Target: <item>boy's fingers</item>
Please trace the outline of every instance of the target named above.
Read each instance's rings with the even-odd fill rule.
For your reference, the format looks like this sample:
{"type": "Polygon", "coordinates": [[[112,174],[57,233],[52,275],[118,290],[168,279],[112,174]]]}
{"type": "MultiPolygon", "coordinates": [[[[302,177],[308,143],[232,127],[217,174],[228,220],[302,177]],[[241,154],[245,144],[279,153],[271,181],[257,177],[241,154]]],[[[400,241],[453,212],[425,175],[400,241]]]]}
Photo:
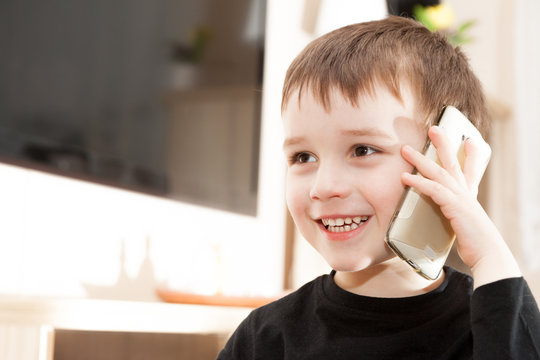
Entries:
{"type": "Polygon", "coordinates": [[[465,154],[464,173],[469,189],[475,193],[476,196],[482,175],[482,165],[479,161],[480,148],[477,143],[473,140],[469,138],[465,142],[465,154]]]}
{"type": "Polygon", "coordinates": [[[413,188],[420,193],[431,198],[438,206],[444,206],[450,202],[454,197],[451,191],[446,187],[435,181],[429,179],[417,174],[403,173],[402,176],[402,180],[403,184],[409,186],[413,188]]]}
{"type": "Polygon", "coordinates": [[[438,126],[432,126],[429,131],[428,134],[431,140],[437,151],[437,154],[442,165],[454,178],[460,182],[465,182],[465,178],[460,164],[458,159],[451,146],[448,138],[442,131],[438,126]]]}
{"type": "Polygon", "coordinates": [[[441,185],[446,187],[453,191],[459,191],[457,185],[456,179],[451,176],[448,171],[435,162],[427,158],[422,154],[409,146],[403,146],[402,152],[404,159],[413,165],[423,177],[433,180],[441,185]]]}

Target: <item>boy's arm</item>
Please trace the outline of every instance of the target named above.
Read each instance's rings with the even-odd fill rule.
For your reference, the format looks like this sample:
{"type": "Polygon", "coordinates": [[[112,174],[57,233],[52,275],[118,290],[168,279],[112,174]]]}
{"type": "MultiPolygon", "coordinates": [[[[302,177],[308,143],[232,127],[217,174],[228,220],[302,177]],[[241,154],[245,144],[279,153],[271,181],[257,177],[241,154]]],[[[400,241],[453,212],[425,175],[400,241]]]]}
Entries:
{"type": "Polygon", "coordinates": [[[481,286],[474,291],[471,301],[471,327],[474,343],[473,348],[473,359],[487,359],[491,360],[502,359],[540,359],[540,312],[531,292],[523,278],[510,278],[481,286]]]}
{"type": "Polygon", "coordinates": [[[475,205],[479,207],[477,211],[479,218],[478,223],[486,228],[480,231],[488,236],[489,242],[485,244],[485,249],[478,250],[469,266],[474,280],[474,287],[475,289],[483,285],[494,282],[499,280],[521,276],[521,272],[517,263],[506,243],[497,229],[482,207],[476,201],[475,205]]]}
{"type": "Polygon", "coordinates": [[[478,151],[478,146],[468,140],[465,145],[466,160],[462,171],[457,158],[450,150],[448,137],[436,126],[432,126],[428,134],[437,151],[442,166],[426,158],[422,154],[408,146],[404,146],[402,150],[402,157],[418,169],[422,176],[405,173],[402,177],[403,183],[432,198],[435,203],[439,205],[444,216],[448,218],[456,235],[457,248],[460,256],[465,264],[470,268],[473,276],[475,289],[481,286],[498,280],[521,276],[520,270],[512,254],[501,235],[476,198],[477,190],[481,175],[477,173],[478,151]]]}

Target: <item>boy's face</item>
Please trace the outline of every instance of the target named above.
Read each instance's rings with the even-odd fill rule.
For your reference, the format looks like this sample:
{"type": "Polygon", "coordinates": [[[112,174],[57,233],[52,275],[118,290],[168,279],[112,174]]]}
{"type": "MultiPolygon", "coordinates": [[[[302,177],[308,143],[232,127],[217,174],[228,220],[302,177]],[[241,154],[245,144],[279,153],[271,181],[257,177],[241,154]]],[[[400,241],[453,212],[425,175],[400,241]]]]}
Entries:
{"type": "Polygon", "coordinates": [[[385,261],[394,256],[384,241],[386,231],[404,189],[400,177],[401,173],[411,171],[412,167],[400,156],[400,149],[405,143],[418,150],[422,149],[426,140],[426,132],[420,124],[421,115],[416,110],[415,102],[408,89],[402,89],[403,104],[382,87],[378,87],[374,97],[362,96],[357,107],[352,105],[335,89],[331,94],[331,109],[328,113],[307,90],[303,92],[300,109],[297,93],[292,94],[283,115],[285,134],[284,151],[288,159],[287,186],[286,196],[289,210],[299,230],[312,246],[322,255],[332,268],[338,271],[357,271],[385,261]]]}

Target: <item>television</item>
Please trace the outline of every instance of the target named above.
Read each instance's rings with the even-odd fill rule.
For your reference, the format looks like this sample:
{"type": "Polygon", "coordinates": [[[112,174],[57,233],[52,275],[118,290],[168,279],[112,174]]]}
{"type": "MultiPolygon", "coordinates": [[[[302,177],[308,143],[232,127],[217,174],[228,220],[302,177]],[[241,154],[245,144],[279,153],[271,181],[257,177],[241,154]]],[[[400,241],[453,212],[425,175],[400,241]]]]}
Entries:
{"type": "Polygon", "coordinates": [[[257,194],[265,18],[265,0],[239,0],[89,1],[57,0],[49,2],[19,0],[4,2],[0,16],[0,161],[43,171],[244,214],[256,215],[257,194]]]}

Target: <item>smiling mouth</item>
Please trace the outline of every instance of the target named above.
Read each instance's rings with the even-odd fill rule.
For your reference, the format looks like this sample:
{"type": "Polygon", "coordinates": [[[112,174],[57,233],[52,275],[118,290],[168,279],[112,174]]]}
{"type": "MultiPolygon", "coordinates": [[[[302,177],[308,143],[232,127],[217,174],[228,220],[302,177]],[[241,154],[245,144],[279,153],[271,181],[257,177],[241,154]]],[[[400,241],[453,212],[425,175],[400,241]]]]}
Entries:
{"type": "Polygon", "coordinates": [[[328,231],[333,232],[346,232],[354,230],[366,222],[370,218],[367,216],[355,216],[357,217],[335,218],[322,218],[321,221],[323,225],[328,231]]]}

